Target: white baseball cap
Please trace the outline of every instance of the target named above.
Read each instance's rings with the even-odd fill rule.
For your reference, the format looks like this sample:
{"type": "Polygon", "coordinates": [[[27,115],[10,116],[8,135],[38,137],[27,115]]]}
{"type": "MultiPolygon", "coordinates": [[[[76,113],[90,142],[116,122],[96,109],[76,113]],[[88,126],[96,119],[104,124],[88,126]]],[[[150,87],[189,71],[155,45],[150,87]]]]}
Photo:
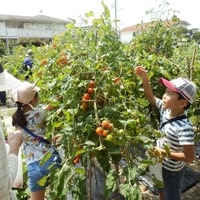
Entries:
{"type": "Polygon", "coordinates": [[[188,102],[192,104],[195,100],[196,96],[196,87],[194,83],[186,78],[183,78],[182,77],[169,81],[163,78],[160,78],[159,81],[160,84],[172,90],[173,91],[178,93],[182,95],[188,102]]]}
{"type": "Polygon", "coordinates": [[[27,49],[27,54],[33,54],[33,52],[30,48],[28,51],[27,49]]]}
{"type": "Polygon", "coordinates": [[[21,83],[17,88],[12,91],[12,95],[13,99],[15,102],[19,102],[25,104],[27,104],[31,102],[31,101],[34,97],[36,93],[41,89],[39,88],[33,84],[29,82],[25,81],[21,83]]]}

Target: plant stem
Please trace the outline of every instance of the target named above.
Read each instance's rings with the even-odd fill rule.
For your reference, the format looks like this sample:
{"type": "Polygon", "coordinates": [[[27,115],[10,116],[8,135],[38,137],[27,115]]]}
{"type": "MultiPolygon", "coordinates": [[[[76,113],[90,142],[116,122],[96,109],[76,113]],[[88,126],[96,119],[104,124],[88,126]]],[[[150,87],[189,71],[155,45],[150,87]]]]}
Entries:
{"type": "Polygon", "coordinates": [[[89,181],[88,194],[88,200],[91,200],[92,186],[92,170],[91,163],[91,159],[90,157],[89,166],[89,181]]]}
{"type": "MultiPolygon", "coordinates": [[[[100,122],[99,121],[97,108],[96,99],[94,100],[94,104],[95,118],[97,123],[99,124],[100,122]]],[[[100,134],[99,136],[100,146],[104,146],[102,144],[102,138],[100,134]]]]}

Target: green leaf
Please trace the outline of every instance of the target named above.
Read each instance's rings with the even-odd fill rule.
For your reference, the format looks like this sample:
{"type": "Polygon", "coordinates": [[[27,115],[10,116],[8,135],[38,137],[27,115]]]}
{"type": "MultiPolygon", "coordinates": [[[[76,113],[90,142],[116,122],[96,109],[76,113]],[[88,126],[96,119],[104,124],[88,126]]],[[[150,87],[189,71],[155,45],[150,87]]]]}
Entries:
{"type": "Polygon", "coordinates": [[[200,115],[200,109],[199,108],[195,108],[194,113],[194,115],[200,115]]]}
{"type": "Polygon", "coordinates": [[[52,154],[53,153],[49,152],[45,154],[44,158],[40,161],[40,165],[43,166],[44,166],[44,165],[52,155],[52,154]]]}
{"type": "Polygon", "coordinates": [[[156,187],[161,188],[165,187],[164,186],[164,182],[157,179],[153,173],[152,175],[152,179],[156,187]]]}
{"type": "Polygon", "coordinates": [[[102,0],[102,4],[104,8],[104,10],[105,18],[108,19],[110,18],[110,11],[104,2],[102,0]]]}
{"type": "Polygon", "coordinates": [[[85,14],[85,16],[89,18],[89,17],[93,17],[94,15],[93,11],[91,11],[85,14]]]}
{"type": "Polygon", "coordinates": [[[127,125],[127,121],[123,120],[119,120],[120,124],[121,122],[123,126],[126,126],[127,125]]]}
{"type": "Polygon", "coordinates": [[[83,175],[85,174],[85,168],[83,167],[79,167],[81,168],[77,168],[76,167],[75,172],[83,175]]]}
{"type": "Polygon", "coordinates": [[[54,122],[52,128],[56,128],[61,126],[63,124],[62,120],[61,122],[54,122]]]}
{"type": "Polygon", "coordinates": [[[116,170],[110,170],[108,174],[106,180],[106,184],[105,182],[107,190],[113,192],[117,189],[116,178],[117,178],[117,174],[116,170]]]}
{"type": "Polygon", "coordinates": [[[120,149],[109,149],[108,152],[110,154],[120,154],[120,149]]]}
{"type": "Polygon", "coordinates": [[[38,185],[42,186],[46,186],[45,185],[47,181],[48,176],[44,176],[43,178],[38,181],[37,180],[38,185]]]}
{"type": "Polygon", "coordinates": [[[81,149],[77,151],[76,151],[75,156],[76,158],[76,156],[84,153],[87,152],[87,149],[81,149]]]}
{"type": "Polygon", "coordinates": [[[133,187],[131,184],[127,183],[125,184],[121,184],[120,187],[120,193],[124,196],[126,200],[137,200],[142,199],[141,191],[139,187],[135,186],[133,187]]]}
{"type": "Polygon", "coordinates": [[[95,143],[93,141],[89,141],[89,140],[85,142],[85,145],[94,146],[95,146],[95,143]]]}
{"type": "Polygon", "coordinates": [[[138,98],[137,97],[137,102],[142,105],[146,107],[149,105],[149,101],[144,99],[138,98]]]}
{"type": "Polygon", "coordinates": [[[142,141],[144,143],[149,143],[154,142],[154,140],[149,138],[150,137],[148,137],[144,135],[140,135],[142,134],[139,135],[135,138],[139,141],[142,141]]]}

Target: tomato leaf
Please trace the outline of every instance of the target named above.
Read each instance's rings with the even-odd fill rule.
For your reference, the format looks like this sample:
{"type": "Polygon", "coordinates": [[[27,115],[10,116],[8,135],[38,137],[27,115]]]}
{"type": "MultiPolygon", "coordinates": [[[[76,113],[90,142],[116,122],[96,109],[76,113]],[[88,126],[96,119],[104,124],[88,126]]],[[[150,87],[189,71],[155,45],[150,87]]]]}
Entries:
{"type": "Polygon", "coordinates": [[[144,99],[138,98],[137,97],[137,102],[142,105],[146,107],[147,106],[149,105],[149,101],[144,99]]]}

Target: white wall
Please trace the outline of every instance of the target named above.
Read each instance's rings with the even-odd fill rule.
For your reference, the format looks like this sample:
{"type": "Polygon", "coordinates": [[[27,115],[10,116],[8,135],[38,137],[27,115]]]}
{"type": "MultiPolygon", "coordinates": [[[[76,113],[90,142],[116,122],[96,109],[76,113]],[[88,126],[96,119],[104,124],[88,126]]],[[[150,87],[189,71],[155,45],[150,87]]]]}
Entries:
{"type": "Polygon", "coordinates": [[[128,43],[132,40],[133,36],[133,32],[131,31],[129,32],[121,32],[120,37],[121,42],[124,43],[128,43]]]}
{"type": "Polygon", "coordinates": [[[0,23],[0,28],[5,28],[5,23],[1,22],[0,23]]]}

